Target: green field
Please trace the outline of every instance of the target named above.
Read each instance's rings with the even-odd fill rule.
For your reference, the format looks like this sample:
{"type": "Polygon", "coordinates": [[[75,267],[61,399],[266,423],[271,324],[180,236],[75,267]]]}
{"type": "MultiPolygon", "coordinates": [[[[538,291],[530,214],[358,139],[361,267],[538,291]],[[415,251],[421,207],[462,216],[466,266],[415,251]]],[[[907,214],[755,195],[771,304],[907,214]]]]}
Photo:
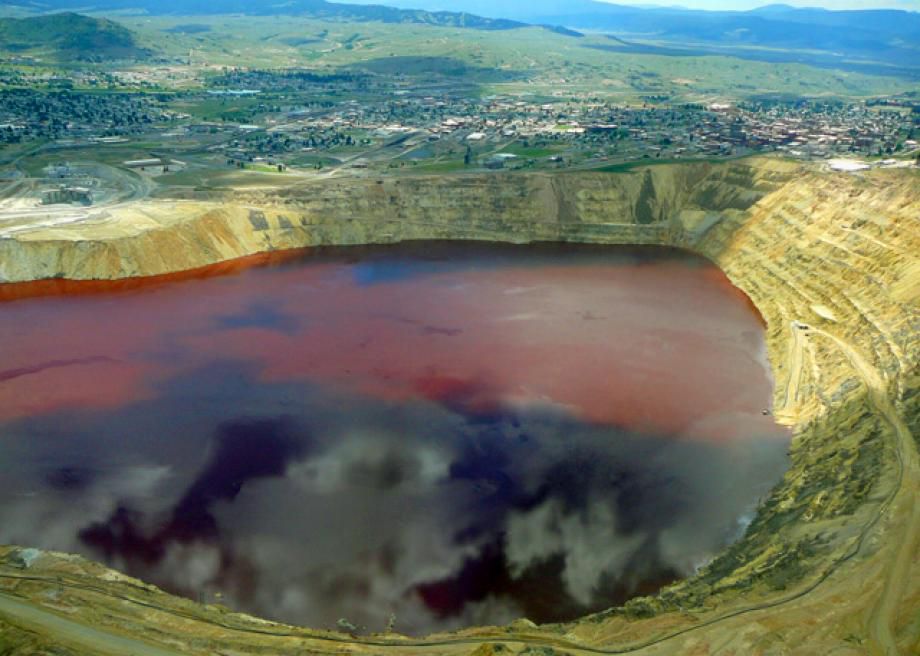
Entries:
{"type": "Polygon", "coordinates": [[[601,50],[597,47],[611,42],[599,34],[579,38],[562,35],[538,27],[495,32],[410,24],[332,22],[290,16],[260,17],[207,16],[145,17],[119,17],[119,21],[137,33],[140,45],[157,50],[163,63],[186,65],[191,51],[191,68],[199,78],[218,74],[222,67],[279,68],[305,67],[325,71],[361,68],[385,74],[441,74],[445,79],[479,84],[484,93],[513,93],[557,98],[594,97],[641,101],[648,96],[703,101],[719,98],[739,98],[782,92],[813,96],[858,97],[896,93],[915,88],[915,83],[902,79],[826,69],[791,63],[768,63],[723,56],[677,56],[601,50]],[[210,28],[206,31],[186,33],[174,29],[189,24],[210,28]]]}
{"type": "Polygon", "coordinates": [[[190,187],[200,190],[235,189],[252,186],[277,185],[289,180],[289,174],[279,173],[275,169],[269,170],[267,166],[265,169],[191,169],[163,175],[157,178],[157,182],[164,187],[190,187]]]}
{"type": "Polygon", "coordinates": [[[592,170],[601,172],[618,173],[628,172],[637,168],[670,164],[689,163],[695,162],[702,163],[710,163],[715,164],[736,159],[729,157],[699,157],[695,158],[673,159],[647,159],[624,162],[592,168],[592,170]]]}
{"type": "Polygon", "coordinates": [[[466,170],[474,168],[465,164],[462,158],[457,160],[449,160],[408,166],[402,171],[413,173],[452,173],[466,170]]]}
{"type": "Polygon", "coordinates": [[[498,152],[514,154],[521,158],[538,159],[547,158],[565,151],[565,147],[552,148],[546,147],[528,147],[515,143],[499,150],[498,152]]]}

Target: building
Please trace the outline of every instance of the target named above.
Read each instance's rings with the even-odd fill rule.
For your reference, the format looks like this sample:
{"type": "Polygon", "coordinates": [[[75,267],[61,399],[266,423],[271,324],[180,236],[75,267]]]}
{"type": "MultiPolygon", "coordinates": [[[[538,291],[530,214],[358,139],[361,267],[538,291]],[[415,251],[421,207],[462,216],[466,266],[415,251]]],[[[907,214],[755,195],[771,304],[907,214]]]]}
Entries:
{"type": "Polygon", "coordinates": [[[62,185],[56,188],[46,189],[41,192],[41,202],[46,205],[53,204],[62,204],[79,203],[83,205],[91,205],[93,201],[91,189],[84,187],[62,185]]]}
{"type": "Polygon", "coordinates": [[[138,168],[145,169],[143,168],[163,166],[167,164],[165,161],[160,158],[148,158],[150,159],[128,160],[123,162],[123,165],[128,168],[138,168]]]}
{"type": "Polygon", "coordinates": [[[45,167],[44,171],[47,177],[63,179],[69,177],[73,174],[72,170],[69,164],[65,163],[59,163],[45,167]]]}

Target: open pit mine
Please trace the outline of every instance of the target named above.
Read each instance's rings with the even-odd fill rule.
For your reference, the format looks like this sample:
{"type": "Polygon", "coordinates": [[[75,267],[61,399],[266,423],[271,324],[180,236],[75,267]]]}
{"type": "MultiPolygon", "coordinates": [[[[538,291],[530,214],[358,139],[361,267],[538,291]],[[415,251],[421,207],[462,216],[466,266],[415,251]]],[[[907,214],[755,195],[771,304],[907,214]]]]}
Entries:
{"type": "MultiPolygon", "coordinates": [[[[425,633],[401,632],[399,624],[367,630],[343,619],[337,626],[315,629],[249,615],[215,597],[178,596],[123,572],[115,556],[107,566],[86,557],[19,543],[0,546],[0,642],[3,654],[424,654],[428,655],[751,654],[920,654],[920,174],[914,169],[881,169],[855,173],[831,171],[817,164],[758,158],[721,163],[662,164],[623,172],[508,173],[433,176],[343,177],[224,192],[161,190],[147,198],[115,202],[52,216],[9,210],[0,221],[0,313],[27,299],[91,294],[100,289],[128,290],[239,271],[306,247],[392,244],[419,240],[665,246],[691,252],[714,263],[751,300],[762,318],[773,387],[772,407],[762,411],[790,431],[788,466],[733,542],[685,576],[615,606],[562,621],[477,617],[476,626],[425,633]]],[[[16,338],[50,329],[37,312],[33,324],[10,327],[16,338]]],[[[56,479],[59,489],[77,490],[80,474],[67,470],[56,479]]],[[[34,373],[22,367],[0,377],[0,411],[4,384],[34,373]]],[[[99,531],[84,534],[102,543],[113,535],[99,531]]],[[[594,419],[605,417],[603,402],[591,407],[594,419]]],[[[137,321],[131,330],[145,332],[146,322],[137,321]]],[[[399,388],[398,374],[386,392],[399,388]]]]}

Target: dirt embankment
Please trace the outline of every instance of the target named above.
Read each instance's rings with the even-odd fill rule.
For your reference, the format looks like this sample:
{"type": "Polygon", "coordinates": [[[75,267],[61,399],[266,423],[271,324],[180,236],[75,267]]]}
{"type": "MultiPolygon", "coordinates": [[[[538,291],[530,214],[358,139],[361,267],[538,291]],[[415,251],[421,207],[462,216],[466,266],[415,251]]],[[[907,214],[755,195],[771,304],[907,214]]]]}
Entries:
{"type": "Polygon", "coordinates": [[[917,456],[920,368],[920,175],[911,171],[879,171],[860,176],[822,172],[775,160],[751,160],[715,166],[700,164],[663,166],[622,174],[587,173],[333,180],[266,192],[248,192],[213,201],[146,201],[64,227],[37,227],[0,239],[0,279],[9,281],[53,277],[112,279],[190,269],[257,252],[321,244],[350,244],[415,239],[566,240],[605,243],[656,243],[688,247],[714,260],[758,307],[767,323],[769,355],[776,381],[775,415],[795,428],[790,471],[761,507],[744,537],[694,576],[659,593],[565,626],[537,627],[522,621],[508,627],[476,629],[414,642],[394,635],[358,639],[268,623],[175,598],[86,561],[44,554],[27,571],[16,566],[15,550],[0,550],[0,595],[29,600],[49,616],[4,616],[23,640],[68,641],[47,636],[58,613],[111,633],[188,653],[248,653],[525,654],[774,652],[910,654],[920,646],[920,467],[917,456]]]}

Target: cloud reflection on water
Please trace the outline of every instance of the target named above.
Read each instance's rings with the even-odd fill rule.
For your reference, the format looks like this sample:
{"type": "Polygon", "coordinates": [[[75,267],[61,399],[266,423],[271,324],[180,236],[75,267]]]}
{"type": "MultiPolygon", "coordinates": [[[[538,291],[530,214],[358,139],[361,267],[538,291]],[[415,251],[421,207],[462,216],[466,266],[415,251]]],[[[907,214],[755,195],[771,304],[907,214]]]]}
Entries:
{"type": "Polygon", "coordinates": [[[661,260],[506,249],[476,254],[474,246],[452,247],[417,260],[403,250],[384,262],[326,259],[111,296],[22,301],[0,307],[0,340],[15,347],[3,370],[23,373],[0,380],[0,541],[79,551],[188,596],[221,592],[230,606],[291,622],[331,627],[339,617],[379,631],[393,612],[400,631],[417,633],[526,616],[539,621],[564,620],[623,601],[691,571],[735,536],[739,522],[786,468],[786,434],[759,411],[769,401],[770,381],[761,364],[762,337],[756,319],[713,267],[672,254],[661,260]]]}
{"type": "Polygon", "coordinates": [[[435,402],[391,403],[351,394],[333,394],[313,385],[259,383],[245,367],[222,365],[195,372],[179,384],[165,386],[161,397],[112,412],[64,414],[23,421],[5,432],[16,439],[21,472],[1,484],[0,540],[80,551],[103,557],[130,572],[192,597],[203,591],[222,591],[230,605],[287,621],[329,626],[341,617],[378,630],[392,611],[402,630],[420,632],[477,622],[510,620],[521,614],[545,621],[564,619],[623,600],[636,591],[688,573],[732,537],[737,519],[775,482],[786,465],[782,442],[757,436],[724,444],[641,435],[582,422],[555,408],[520,409],[491,417],[466,416],[435,402]],[[60,489],[48,484],[51,463],[77,463],[93,472],[78,485],[60,489]],[[228,408],[259,410],[228,421],[228,408]],[[188,389],[210,390],[207,400],[186,395],[188,389]],[[70,427],[65,438],[52,436],[62,424],[70,427]],[[558,591],[549,601],[533,590],[558,591]]]}

